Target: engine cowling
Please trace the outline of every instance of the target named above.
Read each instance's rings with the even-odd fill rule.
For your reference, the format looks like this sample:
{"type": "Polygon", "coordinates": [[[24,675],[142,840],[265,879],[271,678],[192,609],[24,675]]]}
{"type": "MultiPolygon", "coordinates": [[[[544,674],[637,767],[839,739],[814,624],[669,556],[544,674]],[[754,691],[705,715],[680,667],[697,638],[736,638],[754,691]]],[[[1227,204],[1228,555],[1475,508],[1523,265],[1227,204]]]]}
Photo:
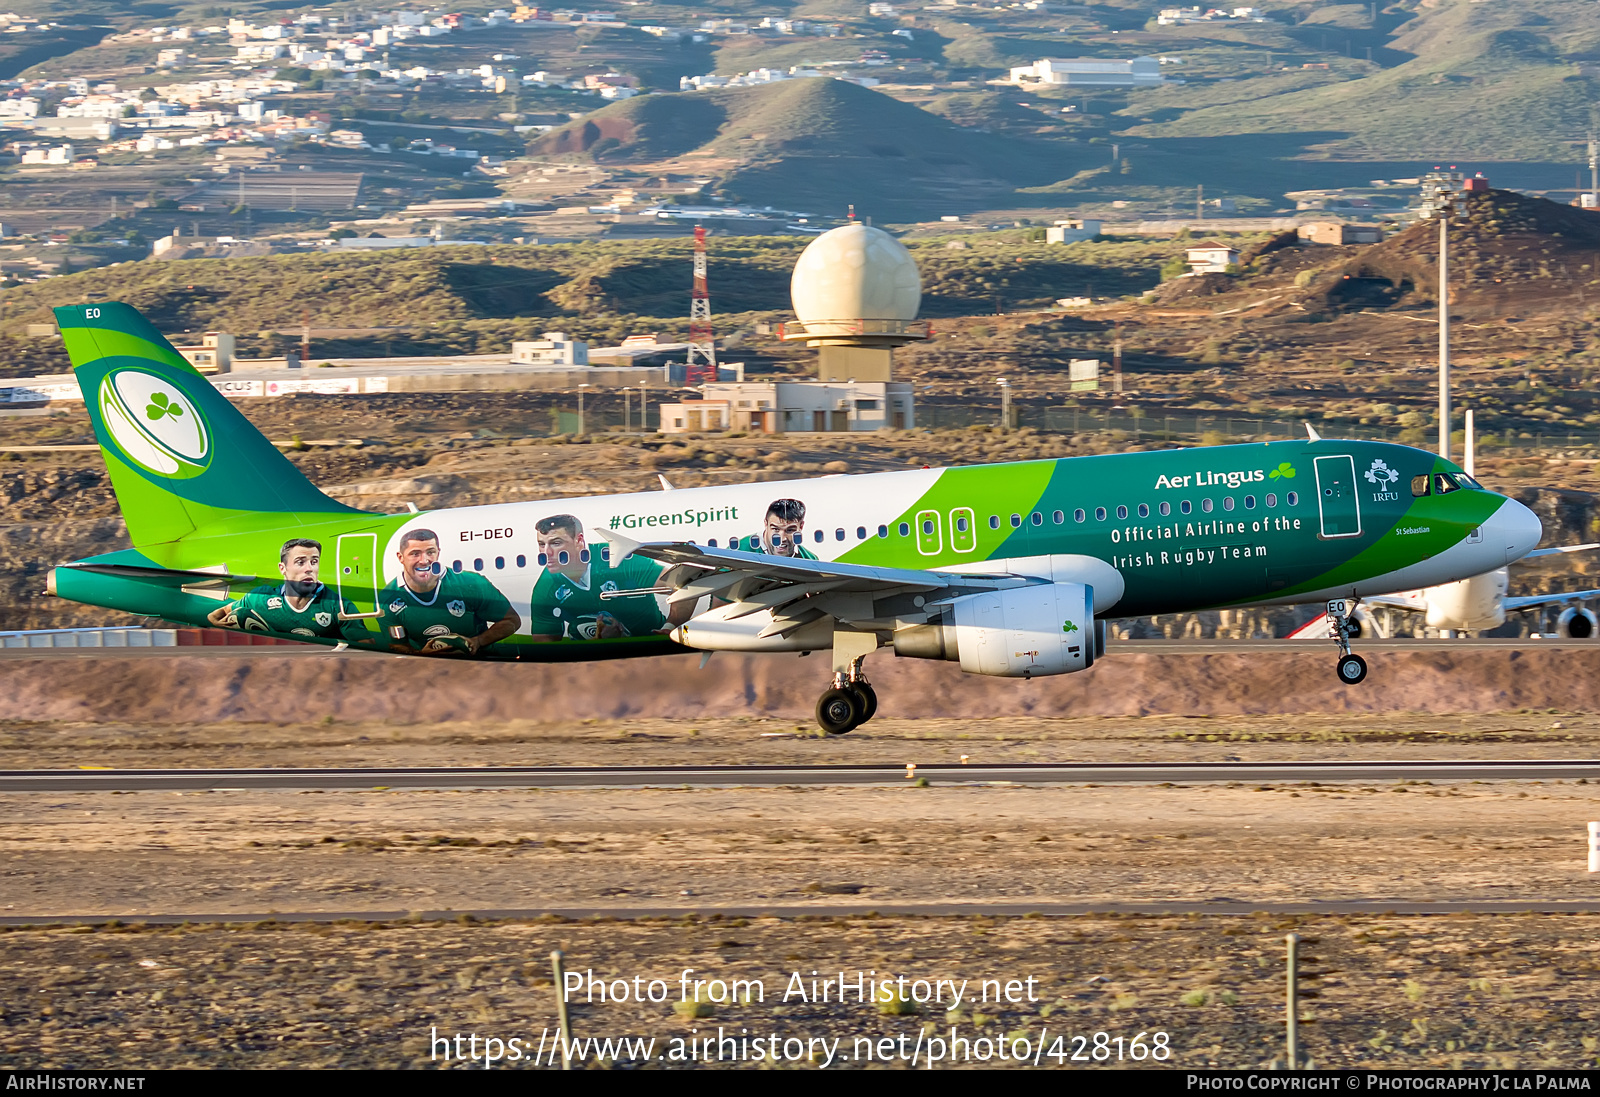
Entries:
{"type": "Polygon", "coordinates": [[[1095,662],[1097,629],[1093,616],[1093,587],[1075,583],[1049,583],[1010,588],[956,598],[951,604],[947,623],[917,626],[895,632],[893,643],[897,656],[959,660],[965,672],[995,676],[1026,677],[1064,674],[1086,669],[1095,662]]]}
{"type": "Polygon", "coordinates": [[[1583,607],[1569,607],[1562,612],[1556,621],[1556,634],[1561,637],[1575,639],[1590,639],[1595,637],[1600,623],[1593,611],[1583,607]]]}

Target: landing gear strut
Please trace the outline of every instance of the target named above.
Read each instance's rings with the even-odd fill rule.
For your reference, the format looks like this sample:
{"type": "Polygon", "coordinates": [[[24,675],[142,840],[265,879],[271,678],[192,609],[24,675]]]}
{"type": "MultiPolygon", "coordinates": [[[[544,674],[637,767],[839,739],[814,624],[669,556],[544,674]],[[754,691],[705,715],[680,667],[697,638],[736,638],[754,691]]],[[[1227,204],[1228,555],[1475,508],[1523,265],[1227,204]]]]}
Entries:
{"type": "Polygon", "coordinates": [[[1339,647],[1340,652],[1336,665],[1336,673],[1341,683],[1347,685],[1359,684],[1367,677],[1368,669],[1366,660],[1352,652],[1349,641],[1350,637],[1359,634],[1359,626],[1351,619],[1350,612],[1354,607],[1353,602],[1342,599],[1335,599],[1327,602],[1327,614],[1330,624],[1330,634],[1339,647]]]}
{"type": "Polygon", "coordinates": [[[819,724],[828,735],[842,735],[870,720],[877,710],[877,697],[872,685],[863,677],[861,657],[852,660],[847,668],[836,673],[832,685],[820,697],[816,707],[816,717],[819,724]]]}

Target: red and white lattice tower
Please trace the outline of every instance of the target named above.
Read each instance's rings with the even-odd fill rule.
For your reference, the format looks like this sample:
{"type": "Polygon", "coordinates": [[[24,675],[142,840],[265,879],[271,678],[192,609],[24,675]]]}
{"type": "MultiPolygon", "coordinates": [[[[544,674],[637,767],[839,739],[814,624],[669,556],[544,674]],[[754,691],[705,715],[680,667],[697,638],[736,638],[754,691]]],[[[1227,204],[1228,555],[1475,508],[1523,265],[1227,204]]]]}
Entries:
{"type": "Polygon", "coordinates": [[[687,355],[686,383],[691,386],[717,381],[716,356],[707,278],[707,260],[704,227],[696,226],[694,235],[693,282],[687,355]]]}

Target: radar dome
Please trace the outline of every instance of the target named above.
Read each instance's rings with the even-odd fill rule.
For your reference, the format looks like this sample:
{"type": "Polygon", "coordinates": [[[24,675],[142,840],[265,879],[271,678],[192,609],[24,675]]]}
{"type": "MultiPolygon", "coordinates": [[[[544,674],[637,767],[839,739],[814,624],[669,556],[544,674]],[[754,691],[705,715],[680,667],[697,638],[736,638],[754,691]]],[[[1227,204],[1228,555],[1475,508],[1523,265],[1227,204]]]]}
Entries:
{"type": "Polygon", "coordinates": [[[920,304],[920,275],[908,250],[887,232],[857,222],[833,229],[817,238],[803,251],[793,270],[790,295],[797,318],[812,332],[829,321],[874,320],[908,321],[914,319],[920,304]]]}

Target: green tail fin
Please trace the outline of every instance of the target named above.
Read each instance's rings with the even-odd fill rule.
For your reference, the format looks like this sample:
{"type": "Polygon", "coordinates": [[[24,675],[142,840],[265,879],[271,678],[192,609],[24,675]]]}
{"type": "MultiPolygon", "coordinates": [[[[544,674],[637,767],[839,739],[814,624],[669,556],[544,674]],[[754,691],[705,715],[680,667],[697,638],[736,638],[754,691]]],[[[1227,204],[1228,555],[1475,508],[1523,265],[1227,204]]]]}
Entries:
{"type": "Polygon", "coordinates": [[[122,302],[57,307],[53,309],[132,540],[135,546],[164,544],[236,516],[261,513],[312,514],[357,513],[323,494],[133,308],[122,302]]]}

